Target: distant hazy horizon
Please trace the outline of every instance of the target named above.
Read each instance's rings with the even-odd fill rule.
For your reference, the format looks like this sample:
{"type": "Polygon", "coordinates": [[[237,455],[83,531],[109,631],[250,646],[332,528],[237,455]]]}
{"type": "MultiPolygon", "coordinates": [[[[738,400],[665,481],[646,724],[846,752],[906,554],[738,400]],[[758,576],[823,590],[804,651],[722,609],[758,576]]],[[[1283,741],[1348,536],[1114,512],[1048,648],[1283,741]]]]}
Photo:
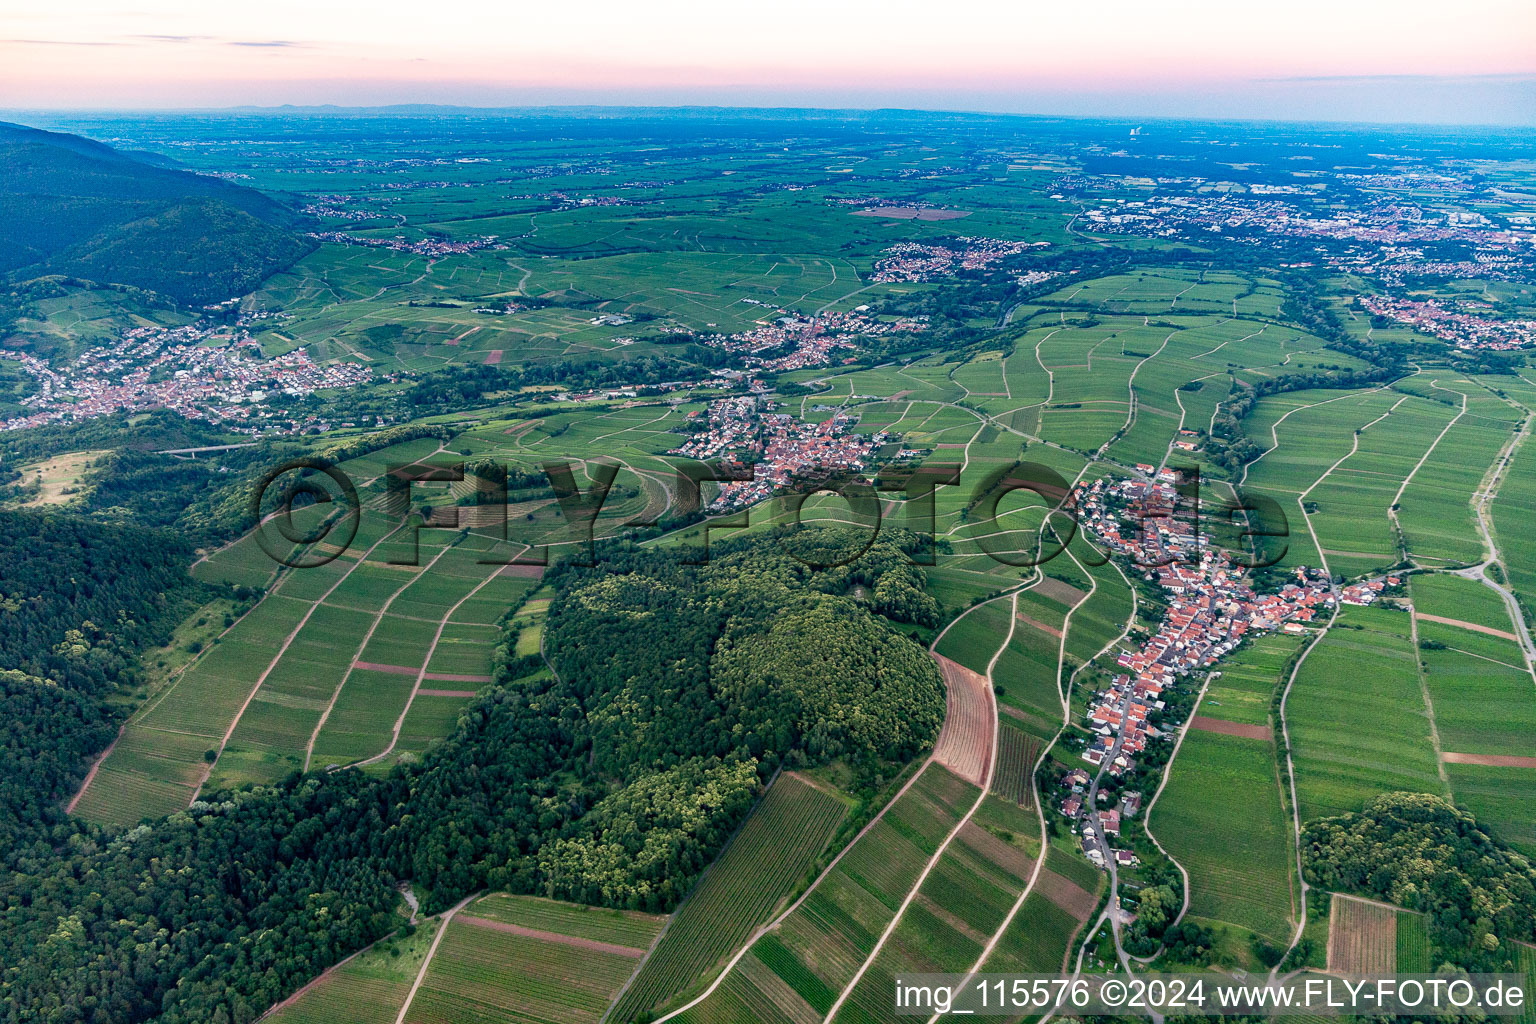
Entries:
{"type": "Polygon", "coordinates": [[[1161,4],[1104,0],[1089,19],[1078,9],[957,0],[938,8],[908,0],[786,0],[767,10],[664,0],[643,4],[580,0],[540,8],[464,0],[427,6],[395,0],[319,4],[287,0],[239,8],[177,0],[144,0],[127,9],[112,0],[8,12],[0,41],[0,107],[15,109],[169,109],[281,104],[363,106],[411,103],[483,106],[570,105],[903,108],[1072,116],[1229,118],[1363,122],[1536,125],[1536,6],[1525,0],[1467,0],[1452,13],[1428,0],[1298,0],[1281,13],[1198,0],[1161,4]]]}
{"type": "MultiPolygon", "coordinates": [[[[137,114],[162,116],[195,115],[371,114],[405,116],[437,114],[557,116],[589,114],[700,113],[783,115],[790,120],[795,114],[853,115],[901,114],[987,118],[1052,119],[1137,123],[1244,123],[1347,128],[1502,129],[1536,127],[1536,112],[1525,118],[1497,118],[1484,106],[1477,107],[1464,119],[1413,115],[1400,104],[1364,110],[1357,117],[1335,111],[1205,112],[1172,104],[1151,113],[1128,104],[1124,110],[1097,109],[1005,110],[972,107],[795,103],[665,102],[568,102],[483,104],[404,100],[395,102],[345,104],[316,100],[312,102],[267,104],[247,103],[215,106],[161,105],[0,106],[0,119],[44,127],[76,118],[113,118],[137,114]]],[[[1531,103],[1536,103],[1536,81],[1531,82],[1531,103]]],[[[1512,105],[1523,111],[1524,96],[1512,105]]]]}

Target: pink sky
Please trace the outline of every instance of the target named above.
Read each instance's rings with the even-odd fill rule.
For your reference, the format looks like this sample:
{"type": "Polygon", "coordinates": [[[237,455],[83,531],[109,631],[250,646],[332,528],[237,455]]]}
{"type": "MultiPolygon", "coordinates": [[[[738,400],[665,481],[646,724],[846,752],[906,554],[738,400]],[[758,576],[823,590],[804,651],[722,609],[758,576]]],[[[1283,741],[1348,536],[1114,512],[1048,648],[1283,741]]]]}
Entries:
{"type": "Polygon", "coordinates": [[[89,0],[65,5],[36,5],[0,14],[0,108],[201,107],[238,104],[447,102],[476,104],[664,102],[926,106],[1016,110],[1103,106],[1104,112],[1197,113],[1251,113],[1255,105],[1298,105],[1373,93],[1377,107],[1428,88],[1447,114],[1469,104],[1468,121],[1494,99],[1454,99],[1457,81],[1484,98],[1511,91],[1516,115],[1536,77],[1536,4],[1529,0],[1465,0],[1455,5],[1414,0],[1300,0],[1284,5],[1106,0],[1090,4],[801,0],[749,4],[669,0],[571,0],[555,4],[286,0],[239,6],[186,0],[89,0]],[[1373,91],[1382,76],[1414,76],[1373,91]]]}

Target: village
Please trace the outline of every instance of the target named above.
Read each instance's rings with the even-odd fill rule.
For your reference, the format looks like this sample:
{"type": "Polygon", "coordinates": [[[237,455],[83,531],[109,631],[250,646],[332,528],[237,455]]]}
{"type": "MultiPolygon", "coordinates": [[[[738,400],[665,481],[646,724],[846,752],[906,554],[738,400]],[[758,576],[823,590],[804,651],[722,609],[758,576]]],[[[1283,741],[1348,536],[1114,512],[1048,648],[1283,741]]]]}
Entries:
{"type": "MultiPolygon", "coordinates": [[[[1324,181],[1307,186],[1246,185],[1247,196],[1234,191],[1238,186],[1193,179],[1157,179],[1157,186],[1170,186],[1174,191],[1142,197],[1105,199],[1083,211],[1082,219],[1093,233],[1192,239],[1214,236],[1280,249],[1300,241],[1317,242],[1315,260],[1339,269],[1377,274],[1393,285],[1410,276],[1435,276],[1505,278],[1519,269],[1536,265],[1536,234],[1525,217],[1509,216],[1501,224],[1483,215],[1379,199],[1341,206],[1336,202],[1312,210],[1303,205],[1321,198],[1324,181]]],[[[1124,190],[1124,179],[1060,179],[1054,198],[1063,200],[1091,186],[1124,190]]],[[[1390,177],[1350,182],[1351,187],[1404,188],[1413,178],[1390,177]]]]}
{"type": "MultiPolygon", "coordinates": [[[[552,191],[540,193],[511,194],[508,198],[536,201],[548,203],[551,211],[558,211],[591,207],[595,208],[602,207],[637,206],[645,205],[645,201],[614,195],[575,195],[562,191],[552,191]]],[[[636,186],[625,184],[626,188],[636,186]]]]}
{"type": "Polygon", "coordinates": [[[14,360],[38,380],[38,390],[21,401],[30,411],[0,423],[0,430],[14,430],[156,408],[171,409],[190,419],[224,424],[240,433],[289,433],[312,428],[325,429],[329,421],[312,415],[296,423],[269,398],[300,398],[322,390],[352,388],[374,377],[367,365],[347,362],[318,366],[302,348],[268,359],[245,332],[222,325],[193,324],[176,327],[135,327],[124,332],[119,344],[89,349],[62,371],[53,369],[45,360],[17,350],[0,350],[0,357],[14,360]]]}
{"type": "Polygon", "coordinates": [[[719,494],[705,510],[711,513],[729,512],[764,500],[780,489],[801,481],[824,479],[833,473],[858,471],[866,467],[880,447],[892,438],[883,431],[870,436],[851,433],[856,420],[840,410],[819,423],[806,423],[786,413],[774,412],[778,404],[759,396],[721,398],[690,415],[689,424],[694,436],[686,443],[672,450],[672,454],[698,459],[716,459],[738,467],[753,466],[753,480],[721,483],[719,494]]]}
{"type": "Polygon", "coordinates": [[[338,194],[314,194],[307,197],[311,200],[299,208],[302,213],[319,218],[360,222],[378,219],[382,215],[377,211],[353,206],[358,200],[351,196],[338,194]]]}
{"type": "Polygon", "coordinates": [[[887,255],[876,261],[872,280],[879,283],[922,282],[951,277],[963,270],[985,269],[1003,260],[1029,250],[1048,246],[1048,242],[1021,242],[979,237],[958,237],[953,240],[956,247],[909,242],[900,243],[885,249],[887,255]]]}
{"type": "Polygon", "coordinates": [[[424,238],[413,242],[399,236],[391,238],[376,238],[353,235],[342,231],[311,232],[309,236],[320,241],[338,244],[387,249],[435,259],[447,256],[466,254],[490,248],[506,248],[505,243],[499,243],[495,235],[463,240],[453,240],[438,238],[424,238]]]}
{"type": "Polygon", "coordinates": [[[910,317],[887,321],[876,320],[862,315],[868,307],[862,306],[849,313],[825,312],[809,316],[790,314],[781,310],[774,321],[748,331],[727,335],[705,335],[699,337],[700,342],[729,352],[743,355],[746,366],[770,372],[782,372],[802,368],[828,365],[839,350],[855,348],[855,337],[920,332],[927,328],[926,317],[910,317]]]}
{"type": "Polygon", "coordinates": [[[1504,351],[1527,347],[1536,341],[1536,319],[1498,320],[1471,313],[1449,309],[1434,300],[1416,300],[1377,295],[1361,297],[1361,304],[1370,313],[1452,343],[1459,349],[1504,351]]]}
{"type": "Polygon", "coordinates": [[[1119,652],[1111,685],[1091,695],[1084,725],[1093,736],[1081,756],[1096,772],[1076,768],[1062,780],[1066,793],[1057,806],[1079,832],[1085,856],[1102,869],[1111,858],[1120,866],[1134,866],[1134,852],[1111,844],[1120,837],[1122,819],[1137,814],[1142,795],[1128,792],[1117,807],[1097,808],[1099,781],[1105,774],[1117,778],[1134,771],[1149,742],[1170,740],[1169,731],[1152,723],[1166,707],[1165,693],[1191,674],[1212,667],[1249,637],[1278,629],[1297,634],[1336,602],[1366,606],[1400,579],[1392,577],[1335,588],[1330,578],[1321,571],[1298,567],[1295,580],[1272,594],[1257,594],[1246,581],[1244,571],[1197,533],[1174,484],[1172,470],[1138,465],[1152,480],[1096,481],[1075,491],[1078,520],[1097,542],[1157,583],[1169,597],[1168,609],[1154,634],[1136,649],[1119,652]]]}

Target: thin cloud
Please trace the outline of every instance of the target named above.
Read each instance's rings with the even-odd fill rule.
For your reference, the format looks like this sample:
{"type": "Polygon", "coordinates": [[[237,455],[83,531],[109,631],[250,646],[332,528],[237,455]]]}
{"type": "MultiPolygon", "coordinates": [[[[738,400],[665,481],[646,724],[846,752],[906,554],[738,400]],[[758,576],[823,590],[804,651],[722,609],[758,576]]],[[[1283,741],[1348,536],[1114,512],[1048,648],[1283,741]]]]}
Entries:
{"type": "Polygon", "coordinates": [[[152,42],[180,44],[197,41],[207,41],[214,37],[202,35],[143,34],[139,34],[131,37],[138,40],[152,42]]]}
{"type": "Polygon", "coordinates": [[[242,47],[267,48],[287,48],[302,47],[308,44],[285,40],[230,40],[226,45],[242,47]]]}
{"type": "Polygon", "coordinates": [[[18,45],[89,47],[121,46],[125,44],[116,42],[104,41],[64,40],[8,38],[2,41],[7,44],[18,45]]]}

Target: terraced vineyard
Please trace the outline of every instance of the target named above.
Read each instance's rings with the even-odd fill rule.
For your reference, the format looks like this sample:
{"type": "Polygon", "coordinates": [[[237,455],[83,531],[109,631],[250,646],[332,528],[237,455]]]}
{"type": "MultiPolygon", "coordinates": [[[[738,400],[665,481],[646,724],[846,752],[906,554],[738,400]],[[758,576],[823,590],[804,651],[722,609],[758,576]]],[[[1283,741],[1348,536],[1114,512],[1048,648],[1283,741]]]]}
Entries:
{"type": "MultiPolygon", "coordinates": [[[[1371,977],[1391,974],[1397,971],[1399,913],[1390,907],[1336,893],[1332,899],[1328,955],[1328,971],[1355,977],[1371,977]]],[[[1416,942],[1410,942],[1410,948],[1416,948],[1416,942]]]]}
{"type": "Polygon", "coordinates": [[[1295,894],[1292,843],[1281,799],[1272,746],[1269,742],[1196,730],[1185,739],[1169,782],[1150,819],[1153,830],[1170,854],[1191,873],[1191,914],[1197,917],[1234,924],[1280,944],[1288,941],[1293,927],[1295,894]]]}
{"type": "Polygon", "coordinates": [[[1005,718],[1000,722],[998,764],[992,791],[1023,808],[1031,808],[1034,804],[1032,780],[1034,765],[1039,756],[1041,743],[1005,718]]]}
{"type": "Polygon", "coordinates": [[[1406,974],[1429,973],[1433,971],[1432,950],[1429,938],[1427,916],[1417,913],[1399,913],[1397,917],[1396,954],[1396,971],[1406,974]]]}
{"type": "Polygon", "coordinates": [[[409,939],[387,941],[342,964],[278,1007],[265,1019],[275,1024],[377,1024],[382,1021],[392,1021],[404,1005],[412,984],[425,962],[438,928],[437,921],[425,921],[409,939]]]}
{"type": "Polygon", "coordinates": [[[1167,783],[1149,816],[1149,827],[1172,857],[1190,873],[1190,913],[1196,917],[1234,925],[1281,945],[1289,941],[1297,908],[1294,841],[1285,804],[1268,715],[1272,695],[1283,682],[1280,676],[1304,642],[1299,637],[1269,636],[1256,641],[1225,664],[1220,678],[1209,685],[1196,720],[1185,737],[1167,783]]]}
{"type": "Polygon", "coordinates": [[[1409,639],[1408,614],[1351,608],[1341,613],[1340,623],[1361,629],[1333,629],[1317,644],[1304,663],[1288,701],[1298,795],[1303,820],[1356,809],[1369,797],[1392,790],[1403,789],[1445,793],[1430,733],[1430,720],[1416,673],[1416,653],[1409,639]]]}
{"type": "Polygon", "coordinates": [[[876,820],[772,931],[758,940],[711,994],[676,1019],[690,1022],[742,1019],[744,1014],[757,1013],[762,1024],[779,1024],[827,1014],[840,991],[847,987],[918,879],[924,865],[975,798],[975,789],[937,765],[929,765],[909,789],[876,820]]]}
{"type": "Polygon", "coordinates": [[[777,780],[720,857],[672,919],[665,934],[613,1011],[616,1019],[625,1021],[664,1004],[690,989],[700,976],[711,972],[761,924],[814,862],[846,813],[847,805],[809,780],[788,773],[777,780]]]}
{"type": "MultiPolygon", "coordinates": [[[[594,1024],[601,1020],[611,1000],[645,955],[645,947],[624,945],[646,938],[634,919],[603,929],[567,915],[555,920],[548,912],[533,919],[545,924],[578,924],[574,929],[543,931],[475,915],[478,905],[473,904],[450,922],[405,1014],[406,1024],[475,1024],[497,1022],[512,1024],[594,1024]]],[[[651,920],[652,935],[661,928],[661,921],[651,920]]],[[[511,916],[503,908],[498,917],[511,916]]]]}
{"type": "MultiPolygon", "coordinates": [[[[1525,975],[1528,985],[1536,984],[1536,946],[1522,943],[1517,945],[1517,955],[1516,964],[1518,969],[1525,975]]],[[[1522,1024],[1532,1024],[1536,1019],[1536,1004],[1525,1009],[1517,1019],[1522,1024]]]]}

